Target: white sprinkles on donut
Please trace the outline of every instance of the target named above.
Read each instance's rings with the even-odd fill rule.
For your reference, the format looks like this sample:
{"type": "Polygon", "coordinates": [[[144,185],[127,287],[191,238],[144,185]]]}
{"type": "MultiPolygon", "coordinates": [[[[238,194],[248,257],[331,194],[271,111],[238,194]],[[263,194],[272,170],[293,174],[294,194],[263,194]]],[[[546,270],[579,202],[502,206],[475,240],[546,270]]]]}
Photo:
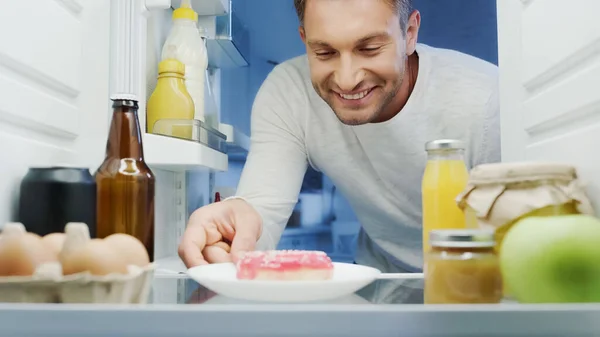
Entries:
{"type": "Polygon", "coordinates": [[[324,251],[287,250],[271,250],[269,251],[254,251],[246,253],[237,263],[237,279],[267,280],[326,280],[331,278],[333,274],[333,264],[331,260],[324,251]]]}

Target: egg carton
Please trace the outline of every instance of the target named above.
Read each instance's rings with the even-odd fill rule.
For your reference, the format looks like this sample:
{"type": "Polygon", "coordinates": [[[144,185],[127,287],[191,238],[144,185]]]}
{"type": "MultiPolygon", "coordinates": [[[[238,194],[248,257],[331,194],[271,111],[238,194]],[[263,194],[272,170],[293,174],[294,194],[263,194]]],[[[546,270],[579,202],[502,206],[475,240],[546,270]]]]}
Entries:
{"type": "Polygon", "coordinates": [[[87,272],[63,276],[60,263],[48,263],[39,266],[31,277],[18,276],[0,277],[0,302],[25,303],[99,303],[144,304],[148,303],[155,268],[155,264],[151,264],[143,268],[134,265],[128,266],[128,274],[112,274],[101,276],[96,276],[87,272]]]}
{"type": "MultiPolygon", "coordinates": [[[[96,303],[127,304],[146,304],[149,299],[156,266],[153,262],[143,267],[132,265],[127,266],[127,273],[114,273],[100,276],[86,272],[64,275],[61,263],[57,261],[39,264],[31,276],[10,276],[0,277],[0,302],[11,303],[96,303]]],[[[75,224],[80,231],[77,240],[90,240],[87,224],[75,224]]]]}

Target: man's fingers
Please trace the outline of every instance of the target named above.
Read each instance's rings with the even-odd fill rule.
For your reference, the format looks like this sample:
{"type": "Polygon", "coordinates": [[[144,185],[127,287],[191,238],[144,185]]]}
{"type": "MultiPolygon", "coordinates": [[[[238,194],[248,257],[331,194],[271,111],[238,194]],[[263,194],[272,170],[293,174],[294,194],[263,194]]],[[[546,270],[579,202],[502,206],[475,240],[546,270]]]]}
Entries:
{"type": "Polygon", "coordinates": [[[236,234],[233,239],[231,247],[231,254],[233,262],[237,262],[244,253],[248,251],[252,251],[255,249],[258,233],[254,228],[243,228],[243,226],[237,226],[236,230],[236,234]]]}
{"type": "Polygon", "coordinates": [[[205,230],[202,226],[192,225],[187,228],[180,243],[178,251],[180,257],[188,268],[208,263],[202,254],[202,250],[206,247],[206,234],[205,230]]]}
{"type": "Polygon", "coordinates": [[[223,235],[219,229],[216,225],[207,225],[209,226],[204,226],[206,237],[205,246],[209,246],[221,241],[222,241],[223,237],[223,235]]]}
{"type": "Polygon", "coordinates": [[[203,265],[208,264],[201,252],[200,248],[195,244],[190,242],[186,243],[182,242],[179,249],[179,255],[182,260],[186,266],[186,267],[191,268],[199,265],[203,265]]]}
{"type": "Polygon", "coordinates": [[[233,239],[235,235],[235,231],[233,228],[233,226],[228,223],[223,221],[216,224],[216,227],[221,234],[223,238],[230,242],[232,242],[233,239]]]}
{"type": "Polygon", "coordinates": [[[221,263],[232,262],[231,256],[228,253],[228,252],[218,245],[213,245],[205,247],[202,253],[206,260],[210,263],[221,263]]]}
{"type": "Polygon", "coordinates": [[[228,253],[232,252],[231,251],[231,248],[229,244],[223,241],[219,241],[221,242],[218,242],[211,246],[215,246],[219,247],[224,250],[228,253]]]}

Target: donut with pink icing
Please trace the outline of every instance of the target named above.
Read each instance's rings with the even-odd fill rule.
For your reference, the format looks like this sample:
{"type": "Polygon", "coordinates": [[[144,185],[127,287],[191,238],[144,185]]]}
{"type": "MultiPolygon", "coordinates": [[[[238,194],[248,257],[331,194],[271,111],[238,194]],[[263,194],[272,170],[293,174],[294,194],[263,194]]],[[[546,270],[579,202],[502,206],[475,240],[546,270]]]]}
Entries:
{"type": "Polygon", "coordinates": [[[270,251],[255,251],[246,253],[237,263],[237,278],[247,280],[276,280],[285,281],[308,280],[328,280],[332,278],[333,274],[333,264],[331,260],[325,252],[319,251],[287,250],[272,250],[270,251]]]}

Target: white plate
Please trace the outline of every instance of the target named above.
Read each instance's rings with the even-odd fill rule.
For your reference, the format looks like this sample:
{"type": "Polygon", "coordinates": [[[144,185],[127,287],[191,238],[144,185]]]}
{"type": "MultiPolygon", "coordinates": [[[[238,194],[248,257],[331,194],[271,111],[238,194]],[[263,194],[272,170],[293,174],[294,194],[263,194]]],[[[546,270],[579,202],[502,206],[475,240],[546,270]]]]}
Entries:
{"type": "MultiPolygon", "coordinates": [[[[318,304],[341,305],[364,305],[372,303],[360,296],[355,294],[345,296],[338,298],[325,301],[319,301],[318,304]]],[[[221,305],[226,304],[232,305],[233,304],[237,305],[254,304],[258,305],[261,304],[271,304],[271,303],[256,301],[251,301],[235,299],[227,297],[220,295],[216,295],[201,304],[221,305]]],[[[303,303],[293,302],[293,304],[302,305],[306,304],[307,305],[313,304],[313,302],[309,302],[303,303]]]]}
{"type": "Polygon", "coordinates": [[[343,263],[334,263],[333,279],[323,281],[275,281],[237,280],[235,264],[229,263],[222,263],[199,266],[191,268],[187,272],[190,277],[202,285],[218,294],[231,298],[242,300],[268,302],[296,302],[304,302],[325,301],[338,298],[352,294],[377,279],[381,272],[375,268],[359,265],[343,263]]]}

